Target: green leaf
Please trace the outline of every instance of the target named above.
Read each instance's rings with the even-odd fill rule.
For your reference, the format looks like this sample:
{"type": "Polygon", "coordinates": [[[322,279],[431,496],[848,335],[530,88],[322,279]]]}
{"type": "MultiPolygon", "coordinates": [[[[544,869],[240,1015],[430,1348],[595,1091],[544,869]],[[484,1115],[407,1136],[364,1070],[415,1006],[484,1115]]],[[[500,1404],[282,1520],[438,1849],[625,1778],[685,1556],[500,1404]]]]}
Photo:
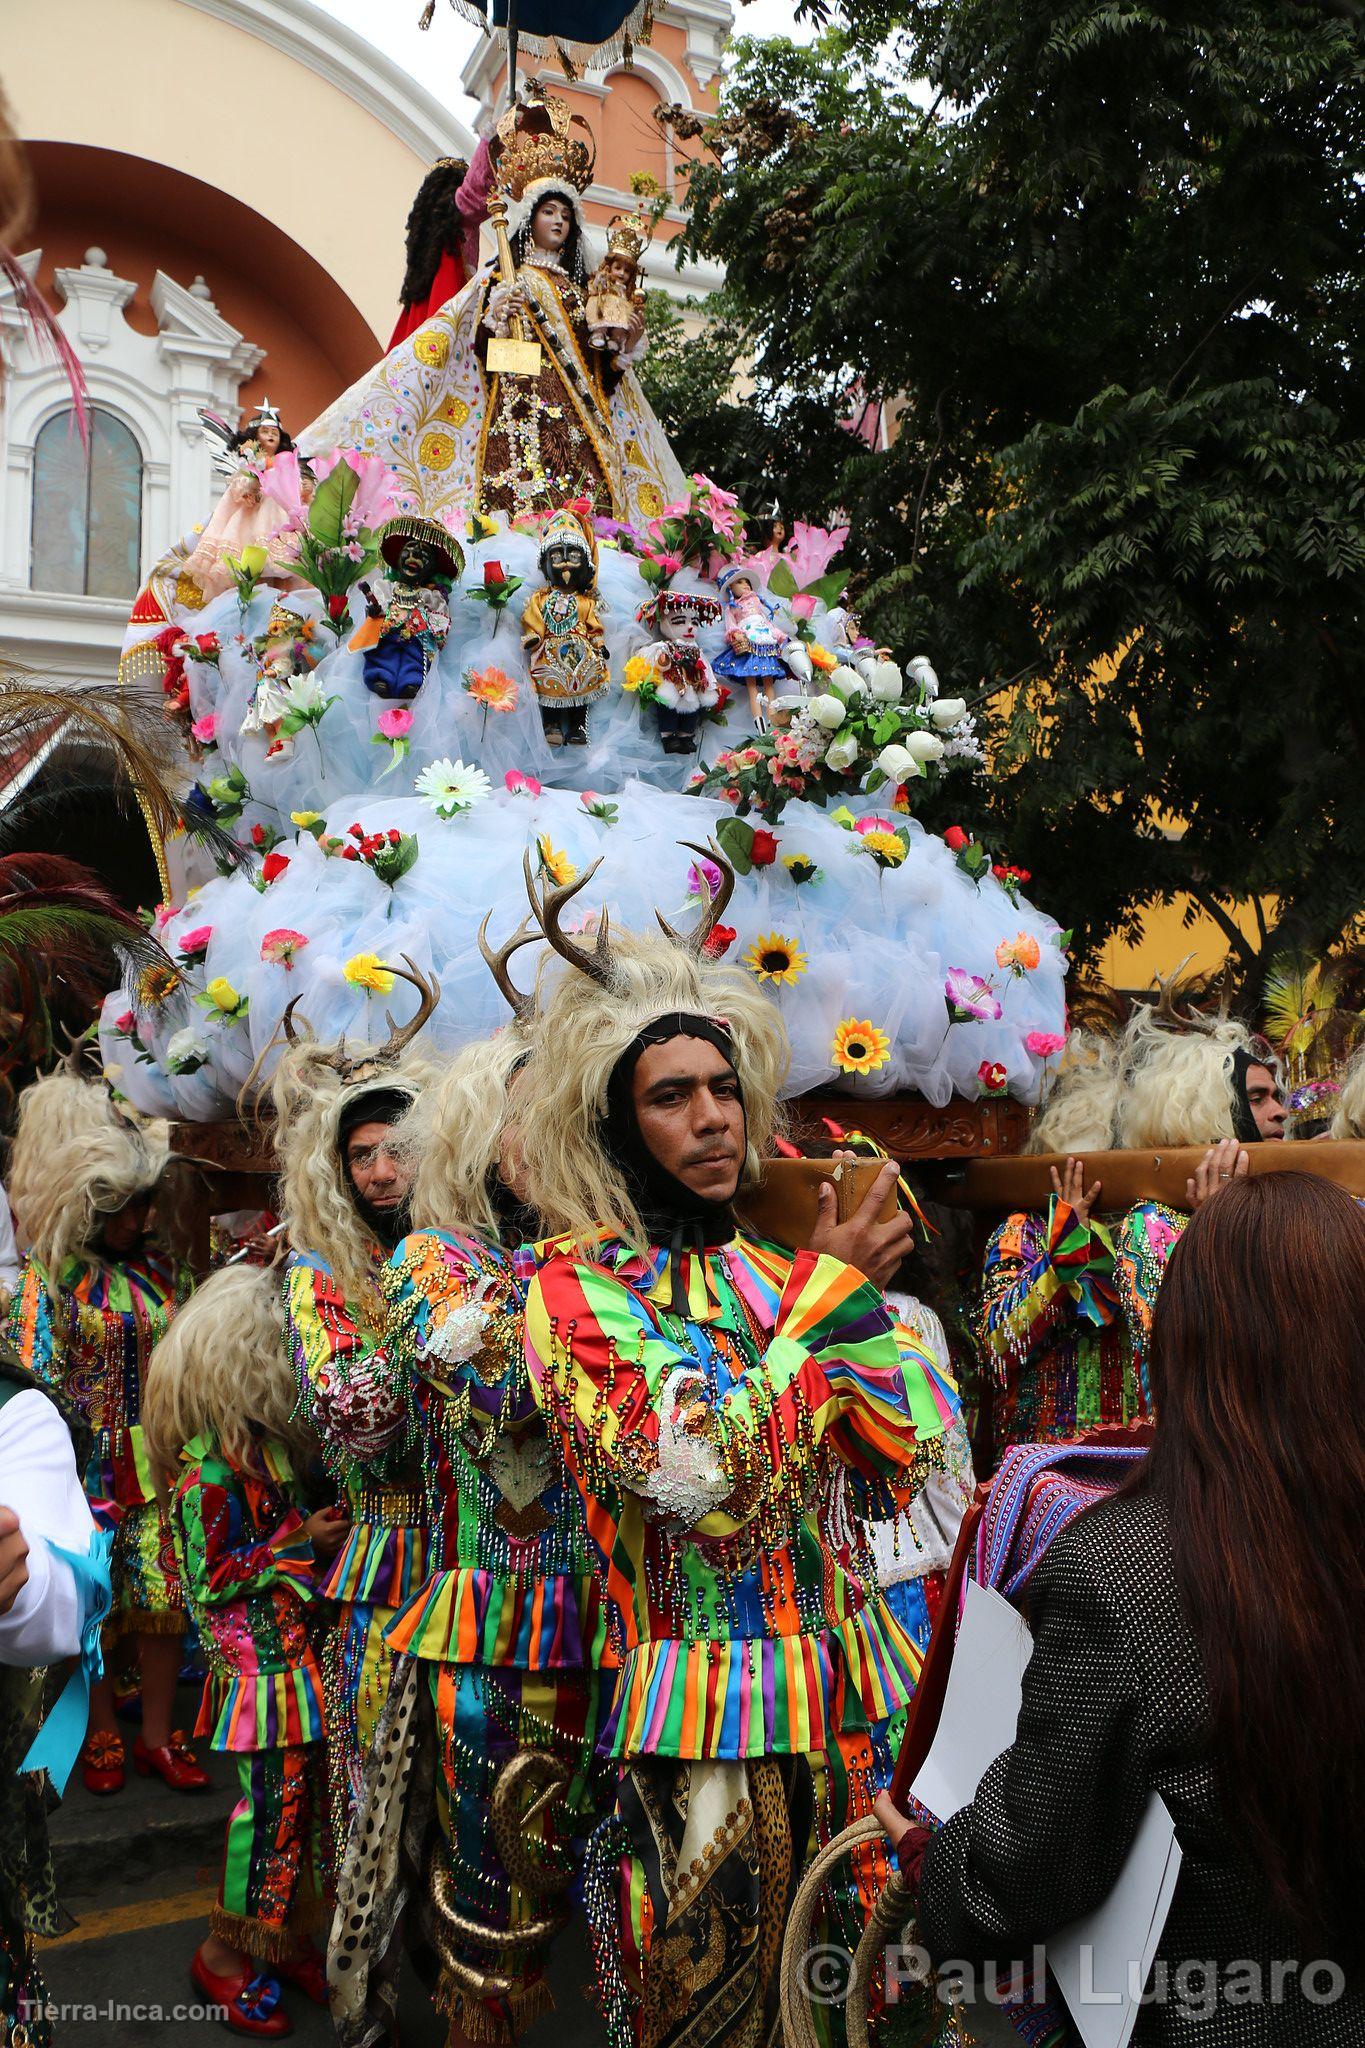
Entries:
{"type": "Polygon", "coordinates": [[[768,578],[768,590],[773,596],[783,599],[788,599],[798,594],[798,587],[790,567],[786,561],[780,558],[775,563],[772,571],[768,578]]]}
{"type": "Polygon", "coordinates": [[[721,820],[716,829],[717,842],[731,864],[739,874],[746,875],[752,871],[751,851],[755,829],[744,820],[736,817],[729,817],[721,820]]]}
{"type": "Polygon", "coordinates": [[[339,460],[317,488],[309,508],[308,527],[318,547],[338,547],[343,545],[343,528],[345,519],[359,487],[359,476],[344,460],[339,460]]]}

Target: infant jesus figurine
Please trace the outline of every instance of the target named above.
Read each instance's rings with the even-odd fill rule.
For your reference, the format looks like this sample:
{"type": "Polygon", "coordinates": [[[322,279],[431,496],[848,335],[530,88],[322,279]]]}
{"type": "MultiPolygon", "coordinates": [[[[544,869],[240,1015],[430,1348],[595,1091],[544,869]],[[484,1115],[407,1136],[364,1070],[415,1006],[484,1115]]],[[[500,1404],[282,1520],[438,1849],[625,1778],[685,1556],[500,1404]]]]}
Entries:
{"type": "Polygon", "coordinates": [[[592,348],[620,355],[628,349],[630,324],[635,310],[645,302],[639,287],[639,260],[650,238],[650,225],[643,215],[616,216],[608,227],[607,250],[590,283],[585,310],[592,348]]]}

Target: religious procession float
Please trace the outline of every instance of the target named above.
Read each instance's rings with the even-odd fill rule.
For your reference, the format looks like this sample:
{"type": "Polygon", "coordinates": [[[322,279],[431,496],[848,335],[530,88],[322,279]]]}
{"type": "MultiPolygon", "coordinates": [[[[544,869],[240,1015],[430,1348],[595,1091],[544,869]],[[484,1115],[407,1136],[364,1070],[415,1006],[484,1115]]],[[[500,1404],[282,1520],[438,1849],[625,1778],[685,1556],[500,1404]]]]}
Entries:
{"type": "MultiPolygon", "coordinates": [[[[540,95],[506,115],[463,181],[494,225],[498,250],[316,421],[294,434],[268,404],[239,432],[213,420],[225,489],[211,517],[160,561],[137,600],[124,643],[121,680],[157,675],[195,766],[190,811],[219,828],[217,868],[190,835],[158,848],[164,891],[155,929],[172,963],[131,978],[104,1003],[99,1040],[109,1078],[138,1110],[198,1127],[181,1149],[224,1166],[250,1163],[233,1123],[255,1101],[289,1032],[374,1042],[440,984],[424,1030],[445,1051],[492,1031],[507,1015],[480,953],[521,932],[529,878],[580,887],[563,921],[587,949],[605,929],[716,914],[707,947],[747,967],[782,1011],[793,1044],[788,1094],[833,1107],[909,1154],[1009,1149],[1064,1045],[1065,934],[1021,892],[1021,878],[961,833],[949,845],[916,821],[916,798],[940,779],[982,773],[982,752],[965,701],[941,695],[930,649],[903,664],[869,638],[844,597],[843,529],[795,524],[789,538],[758,547],[745,509],[720,481],[683,474],[636,377],[646,346],[638,267],[653,225],[645,210],[616,218],[593,251],[579,205],[593,157],[560,101],[540,95]]],[[[516,970],[530,980],[538,949],[530,943],[516,970]]]]}

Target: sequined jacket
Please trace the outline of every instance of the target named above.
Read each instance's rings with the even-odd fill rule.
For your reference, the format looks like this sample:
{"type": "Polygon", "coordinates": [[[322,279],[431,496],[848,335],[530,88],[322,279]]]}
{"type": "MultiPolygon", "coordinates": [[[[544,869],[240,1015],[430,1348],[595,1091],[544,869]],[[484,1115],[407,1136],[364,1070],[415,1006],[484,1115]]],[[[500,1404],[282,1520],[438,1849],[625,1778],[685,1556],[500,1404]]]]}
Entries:
{"type": "Polygon", "coordinates": [[[230,1464],[212,1435],[200,1435],[184,1447],[170,1505],[188,1604],[196,1622],[208,1669],[196,1731],[219,1750],[252,1751],[320,1740],[323,1733],[322,1681],[307,1609],[316,1592],[314,1552],[306,1535],[298,1482],[287,1449],[276,1442],[260,1443],[261,1470],[255,1473],[230,1464]]]}
{"type": "Polygon", "coordinates": [[[10,1307],[7,1337],[24,1366],[68,1402],[93,1435],[93,1448],[85,1469],[85,1486],[98,1526],[113,1527],[128,1509],[153,1501],[156,1496],[141,1425],[142,1386],[151,1351],[167,1328],[176,1304],[176,1274],[170,1263],[157,1258],[92,1265],[73,1259],[64,1268],[54,1297],[42,1264],[30,1256],[25,1262],[10,1307]]]}
{"type": "Polygon", "coordinates": [[[451,1231],[416,1232],[399,1244],[382,1277],[389,1307],[382,1353],[406,1398],[405,1441],[419,1456],[426,1484],[430,1578],[384,1632],[392,1647],[418,1657],[460,1664],[545,1669],[611,1663],[579,1496],[565,1476],[557,1439],[552,1441],[531,1390],[525,1366],[522,1326],[528,1258],[451,1231]]]}
{"type": "Polygon", "coordinates": [[[1054,1196],[1045,1214],[1022,1212],[1011,1215],[991,1236],[984,1259],[982,1297],[974,1325],[978,1345],[992,1368],[1001,1395],[996,1405],[994,1433],[997,1457],[1017,1443],[1066,1439],[1090,1428],[1126,1424],[1147,1412],[1125,1331],[1117,1315],[1113,1281],[1113,1246],[1106,1228],[1097,1222],[1082,1226],[1070,1206],[1054,1196]]]}
{"type": "Polygon", "coordinates": [[[1336,2002],[1312,2007],[1301,1997],[1296,1965],[1272,1998],[1272,1965],[1297,1958],[1306,1965],[1322,1953],[1275,1917],[1265,1885],[1225,1819],[1209,1744],[1210,1713],[1199,1648],[1182,1611],[1171,1552],[1167,1509],[1152,1492],[1118,1497],[1081,1515],[1052,1542],[1032,1578],[1028,1616],[1034,1640],[1015,1742],[987,1770],[972,1802],[950,1819],[926,1850],[919,1893],[918,1936],[935,1965],[1029,1962],[1033,1945],[1099,1905],[1111,1890],[1152,1792],[1161,1795],[1175,1824],[1183,1859],[1171,1909],[1158,1946],[1156,1968],[1178,1992],[1182,1962],[1197,1966],[1189,1998],[1150,2002],[1137,2021],[1135,2048],[1354,2048],[1365,2038],[1365,1999],[1358,1984],[1336,2002]],[[1203,2006],[1207,1976],[1229,1972],[1230,1996],[1203,2006]],[[1252,2002],[1246,1996],[1247,1966],[1260,1969],[1266,1995],[1252,2002]]]}
{"type": "Polygon", "coordinates": [[[1115,1271],[1119,1301],[1126,1334],[1140,1379],[1144,1402],[1150,1404],[1149,1355],[1152,1318],[1167,1259],[1189,1220],[1189,1215],[1156,1201],[1143,1201],[1126,1213],[1115,1235],[1115,1271]]]}
{"type": "Polygon", "coordinates": [[[566,1464],[580,1490],[623,1666],[610,1738],[614,1754],[717,1758],[822,1750],[837,1729],[883,1719],[909,1701],[919,1663],[914,1647],[877,1597],[863,1521],[878,1494],[885,1514],[908,1503],[936,1458],[954,1403],[927,1354],[906,1331],[898,1335],[880,1294],[853,1269],[824,1256],[788,1253],[739,1235],[721,1249],[677,1256],[605,1241],[587,1258],[546,1246],[527,1294],[526,1357],[536,1394],[563,1441],[566,1464]]]}
{"type": "Polygon", "coordinates": [[[337,1602],[397,1609],[422,1585],[426,1574],[424,1507],[420,1484],[403,1463],[397,1445],[405,1404],[386,1379],[383,1359],[376,1361],[384,1310],[380,1278],[384,1260],[378,1245],[372,1247],[373,1289],[364,1302],[347,1301],[335,1283],[330,1266],[318,1253],[294,1252],[287,1265],[284,1286],[285,1332],[299,1389],[299,1412],[318,1436],[327,1469],[345,1495],[352,1522],[351,1532],[322,1589],[337,1602]]]}

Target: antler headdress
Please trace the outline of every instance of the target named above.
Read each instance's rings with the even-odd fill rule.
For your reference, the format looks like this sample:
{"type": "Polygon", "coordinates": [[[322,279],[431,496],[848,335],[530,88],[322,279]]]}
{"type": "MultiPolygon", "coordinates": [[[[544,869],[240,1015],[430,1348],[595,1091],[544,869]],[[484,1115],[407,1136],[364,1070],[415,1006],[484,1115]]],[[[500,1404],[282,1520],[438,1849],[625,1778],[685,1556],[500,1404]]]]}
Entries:
{"type": "MultiPolygon", "coordinates": [[[[419,991],[419,1007],[405,1025],[399,1026],[390,1012],[385,1012],[390,1034],[380,1046],[361,1048],[354,1056],[348,1053],[344,1036],[330,1052],[317,1051],[317,1063],[335,1070],[345,1086],[382,1079],[386,1069],[393,1067],[433,1014],[440,1001],[441,987],[435,976],[424,976],[409,955],[402,955],[404,966],[389,964],[387,971],[411,984],[419,991]]],[[[286,1042],[292,1046],[302,1043],[304,1035],[294,1025],[294,1012],[300,999],[296,997],[286,1008],[280,1025],[286,1042]]]]}

